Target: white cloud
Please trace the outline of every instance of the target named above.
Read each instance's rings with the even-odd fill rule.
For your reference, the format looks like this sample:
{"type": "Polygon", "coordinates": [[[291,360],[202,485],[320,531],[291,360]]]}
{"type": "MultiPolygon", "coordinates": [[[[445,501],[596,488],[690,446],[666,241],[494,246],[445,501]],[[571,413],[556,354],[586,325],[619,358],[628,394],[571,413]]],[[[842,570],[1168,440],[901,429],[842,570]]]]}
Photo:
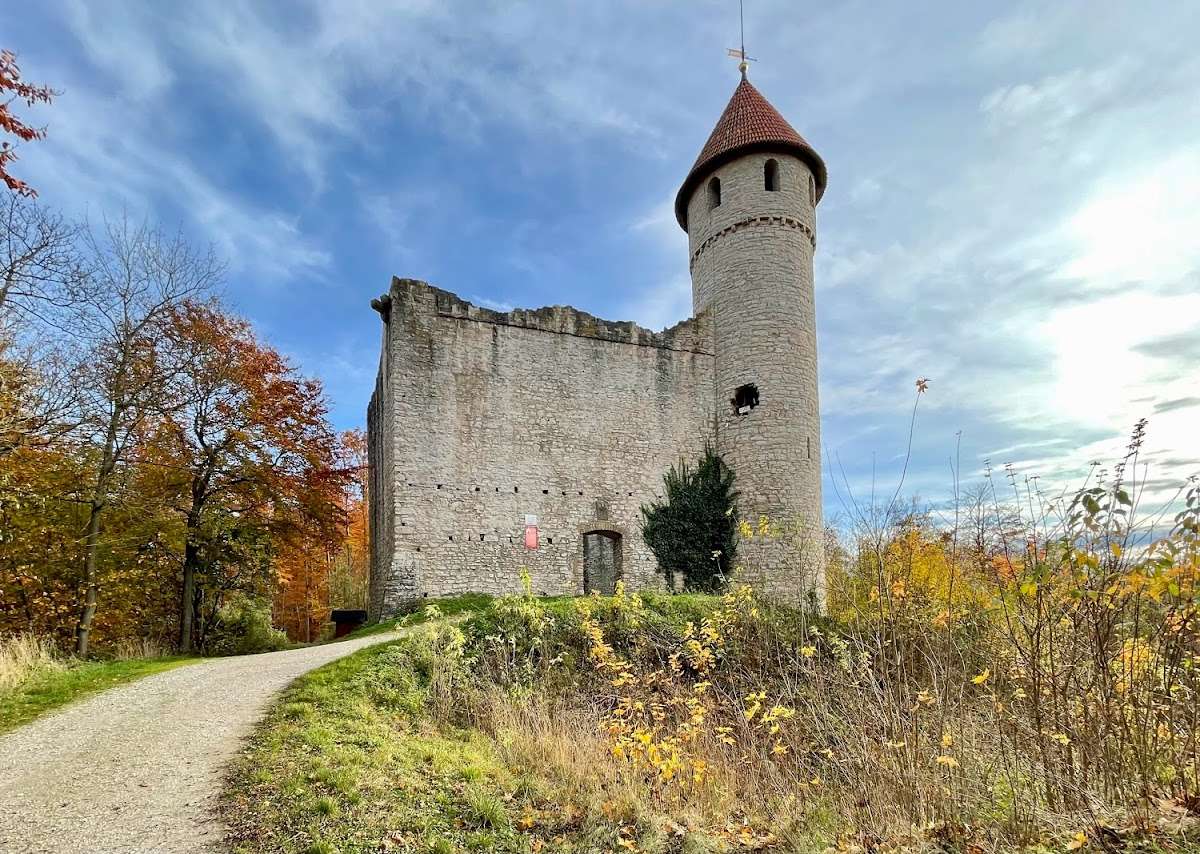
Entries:
{"type": "MultiPolygon", "coordinates": [[[[67,93],[54,102],[53,133],[26,152],[21,163],[44,200],[90,218],[118,215],[123,211],[138,220],[168,204],[183,211],[204,239],[210,240],[236,273],[241,271],[275,280],[324,269],[330,262],[329,252],[301,233],[293,216],[260,205],[214,183],[187,156],[171,146],[155,129],[157,117],[119,97],[107,97],[76,80],[64,84],[67,93]]],[[[65,71],[54,79],[71,81],[65,71]]]]}
{"type": "Polygon", "coordinates": [[[996,131],[1001,132],[1016,126],[1039,129],[1049,138],[1057,140],[1073,121],[1093,111],[1121,93],[1123,83],[1139,71],[1127,59],[1099,68],[1073,70],[1064,74],[1049,76],[1035,83],[1021,83],[1000,88],[990,93],[981,101],[980,108],[996,131]]]}
{"type": "Polygon", "coordinates": [[[512,311],[516,306],[508,302],[493,299],[488,297],[477,295],[470,295],[465,298],[473,304],[504,313],[512,311]]]}
{"type": "Polygon", "coordinates": [[[1177,279],[1200,267],[1200,167],[1200,146],[1152,161],[1140,171],[1124,175],[1110,175],[1082,205],[1066,224],[1062,237],[1071,245],[1074,255],[1063,271],[1065,275],[1102,283],[1109,282],[1145,281],[1162,283],[1177,279]]]}
{"type": "Polygon", "coordinates": [[[630,319],[642,326],[655,331],[667,328],[692,315],[692,293],[690,277],[680,276],[654,286],[639,289],[635,295],[618,303],[615,319],[630,319]]]}
{"type": "Polygon", "coordinates": [[[90,60],[114,79],[120,92],[134,101],[148,101],[161,95],[174,83],[175,76],[162,55],[159,40],[153,37],[153,30],[146,26],[143,9],[127,5],[119,15],[112,9],[74,0],[65,7],[64,14],[68,19],[71,32],[76,36],[90,60]]]}
{"type": "Polygon", "coordinates": [[[634,220],[629,227],[631,235],[648,237],[659,247],[666,257],[685,261],[688,253],[688,237],[679,224],[675,216],[673,196],[667,195],[664,200],[634,220]]]}

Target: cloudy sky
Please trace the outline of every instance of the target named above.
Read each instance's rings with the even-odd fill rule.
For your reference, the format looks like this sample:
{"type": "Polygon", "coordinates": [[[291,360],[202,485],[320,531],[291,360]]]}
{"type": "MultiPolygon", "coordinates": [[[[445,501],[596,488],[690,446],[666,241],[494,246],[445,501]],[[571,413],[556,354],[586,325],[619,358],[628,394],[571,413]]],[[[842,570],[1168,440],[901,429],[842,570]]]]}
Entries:
{"type": "MultiPolygon", "coordinates": [[[[367,306],[394,274],[422,278],[491,308],[569,303],[602,316],[662,328],[690,313],[685,238],[670,215],[673,195],[735,86],[736,3],[731,0],[636,2],[367,2],[48,2],[0,7],[3,46],[16,50],[26,76],[64,93],[30,117],[49,126],[49,139],[25,148],[15,172],[39,188],[43,202],[95,220],[122,210],[181,227],[229,260],[228,297],[273,343],[326,382],[338,426],[361,426],[377,362],[379,319],[367,306]]],[[[964,479],[976,479],[988,460],[1051,484],[1079,481],[1095,459],[1112,466],[1137,418],[1149,418],[1145,474],[1157,495],[1168,495],[1200,468],[1200,87],[1200,4],[1186,2],[838,3],[746,0],[746,30],[754,83],[826,158],[831,180],[819,210],[817,280],[824,443],[837,483],[826,482],[827,509],[839,513],[848,487],[856,499],[895,488],[918,375],[933,379],[920,407],[905,490],[936,502],[950,492],[957,443],[964,479]]]]}

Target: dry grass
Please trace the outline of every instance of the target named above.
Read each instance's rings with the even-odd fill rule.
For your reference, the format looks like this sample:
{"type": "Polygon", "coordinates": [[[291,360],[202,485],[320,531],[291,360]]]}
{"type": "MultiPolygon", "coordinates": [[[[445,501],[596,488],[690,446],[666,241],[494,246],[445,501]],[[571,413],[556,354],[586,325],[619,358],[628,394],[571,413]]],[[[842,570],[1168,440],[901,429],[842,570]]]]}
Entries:
{"type": "MultiPolygon", "coordinates": [[[[999,504],[975,508],[980,535],[966,542],[910,516],[893,520],[874,538],[867,532],[838,560],[831,593],[835,617],[817,617],[756,600],[748,588],[735,589],[706,616],[664,627],[651,601],[627,595],[578,601],[573,619],[528,596],[498,603],[492,620],[472,633],[482,684],[466,720],[494,738],[507,764],[541,768],[591,817],[690,833],[728,847],[782,844],[795,851],[830,845],[969,848],[994,852],[1047,844],[1077,849],[1095,843],[1192,845],[1200,835],[1200,585],[1200,487],[1189,490],[1169,535],[1137,529],[1126,509],[1136,502],[1118,483],[1082,492],[1066,505],[1061,524],[1022,523],[999,504]]],[[[463,722],[462,702],[445,719],[463,722]]]]}
{"type": "Polygon", "coordinates": [[[50,672],[60,671],[65,668],[52,641],[48,639],[29,634],[20,634],[0,637],[0,693],[11,692],[35,676],[50,672]]]}
{"type": "Polygon", "coordinates": [[[140,638],[121,638],[114,644],[112,656],[114,660],[125,661],[140,659],[151,659],[164,658],[174,652],[156,639],[145,637],[140,638]]]}

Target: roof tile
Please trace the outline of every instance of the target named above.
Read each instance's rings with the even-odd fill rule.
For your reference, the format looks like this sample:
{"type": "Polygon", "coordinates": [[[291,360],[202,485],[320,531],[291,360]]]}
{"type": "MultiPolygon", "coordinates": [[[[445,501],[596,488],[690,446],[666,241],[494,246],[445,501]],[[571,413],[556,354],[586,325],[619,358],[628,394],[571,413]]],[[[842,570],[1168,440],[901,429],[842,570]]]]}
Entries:
{"type": "Polygon", "coordinates": [[[818,201],[825,188],[827,175],[824,163],[812,147],[782,116],[747,79],[743,77],[680,189],[676,201],[676,216],[686,231],[686,206],[693,188],[702,180],[706,173],[742,154],[755,150],[792,150],[813,169],[817,185],[818,201]]]}

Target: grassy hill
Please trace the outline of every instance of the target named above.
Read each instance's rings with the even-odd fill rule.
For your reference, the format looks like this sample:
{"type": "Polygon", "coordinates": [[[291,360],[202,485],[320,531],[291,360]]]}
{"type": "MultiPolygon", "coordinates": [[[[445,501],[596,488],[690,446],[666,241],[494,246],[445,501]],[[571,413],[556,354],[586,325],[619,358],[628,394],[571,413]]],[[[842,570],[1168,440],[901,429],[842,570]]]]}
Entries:
{"type": "Polygon", "coordinates": [[[1068,697],[1060,702],[1019,663],[1019,652],[996,649],[995,614],[983,609],[949,624],[896,611],[873,619],[820,617],[760,601],[743,587],[722,597],[641,595],[548,600],[529,596],[449,602],[453,621],[426,608],[399,641],[363,651],[304,677],[279,702],[230,780],[224,804],[237,852],[493,851],[918,851],[1195,850],[1200,843],[1186,744],[1196,734],[1170,730],[1187,711],[1159,709],[1156,742],[1096,737],[1086,716],[1067,719],[1068,697]]]}

